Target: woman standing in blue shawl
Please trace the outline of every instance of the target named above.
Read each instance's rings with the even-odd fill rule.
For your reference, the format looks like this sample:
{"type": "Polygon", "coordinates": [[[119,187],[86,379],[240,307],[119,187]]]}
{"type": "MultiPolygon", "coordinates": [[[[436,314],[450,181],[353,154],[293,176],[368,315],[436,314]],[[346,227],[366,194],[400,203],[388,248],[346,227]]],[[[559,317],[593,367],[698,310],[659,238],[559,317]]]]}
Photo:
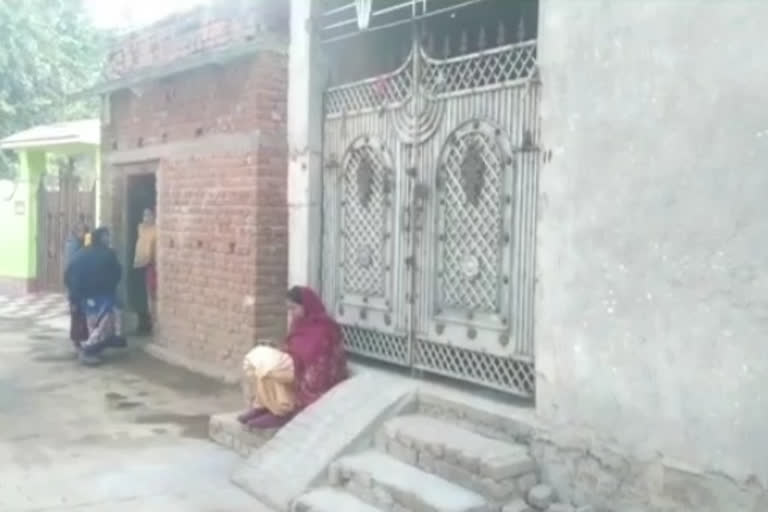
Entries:
{"type": "MultiPolygon", "coordinates": [[[[85,315],[78,303],[69,296],[70,318],[70,338],[76,348],[89,337],[85,315]]],[[[81,218],[68,237],[65,246],[65,271],[75,258],[80,250],[85,246],[85,238],[88,233],[88,228],[83,219],[81,218]]]]}
{"type": "Polygon", "coordinates": [[[125,345],[125,341],[120,334],[120,321],[117,309],[117,288],[122,276],[122,268],[114,251],[110,247],[108,228],[101,227],[92,232],[91,245],[79,251],[66,270],[65,279],[71,299],[85,312],[88,329],[88,338],[79,344],[79,354],[82,362],[88,364],[99,363],[98,357],[102,350],[108,347],[120,347],[125,345]]]}

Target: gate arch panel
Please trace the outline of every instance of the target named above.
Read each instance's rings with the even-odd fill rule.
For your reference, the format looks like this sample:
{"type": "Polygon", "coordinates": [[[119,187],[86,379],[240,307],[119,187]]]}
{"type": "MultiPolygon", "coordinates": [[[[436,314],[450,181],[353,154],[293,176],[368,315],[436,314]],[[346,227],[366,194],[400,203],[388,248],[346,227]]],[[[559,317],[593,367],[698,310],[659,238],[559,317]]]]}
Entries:
{"type": "Polygon", "coordinates": [[[505,280],[504,246],[510,244],[509,215],[505,210],[511,209],[510,183],[514,178],[514,163],[500,130],[483,121],[474,120],[466,122],[449,135],[441,149],[435,181],[437,220],[436,234],[435,283],[435,302],[437,315],[446,309],[499,316],[508,306],[502,286],[509,286],[508,275],[505,280]]]}
{"type": "Polygon", "coordinates": [[[396,71],[330,88],[325,92],[322,283],[324,298],[343,327],[348,351],[529,397],[534,395],[533,310],[536,200],[539,163],[539,94],[535,39],[441,59],[429,56],[422,46],[425,39],[415,31],[410,53],[396,71]]]}

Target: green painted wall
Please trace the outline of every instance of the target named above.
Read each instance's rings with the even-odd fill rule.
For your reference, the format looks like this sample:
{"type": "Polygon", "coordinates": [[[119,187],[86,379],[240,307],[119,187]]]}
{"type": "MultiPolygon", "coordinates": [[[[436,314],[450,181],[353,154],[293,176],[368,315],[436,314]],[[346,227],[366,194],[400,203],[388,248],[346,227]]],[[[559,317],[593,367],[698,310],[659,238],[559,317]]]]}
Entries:
{"type": "Polygon", "coordinates": [[[0,197],[0,276],[21,279],[31,279],[37,276],[37,231],[38,221],[37,190],[40,178],[45,170],[45,151],[22,151],[20,155],[20,171],[12,197],[0,197]]]}
{"type": "Polygon", "coordinates": [[[0,278],[10,278],[24,280],[37,278],[38,264],[38,187],[46,169],[47,153],[70,155],[89,153],[93,155],[96,188],[95,193],[96,199],[95,220],[97,226],[100,221],[101,184],[100,146],[77,144],[52,147],[44,147],[19,151],[20,163],[20,170],[12,197],[0,197],[0,278]]]}

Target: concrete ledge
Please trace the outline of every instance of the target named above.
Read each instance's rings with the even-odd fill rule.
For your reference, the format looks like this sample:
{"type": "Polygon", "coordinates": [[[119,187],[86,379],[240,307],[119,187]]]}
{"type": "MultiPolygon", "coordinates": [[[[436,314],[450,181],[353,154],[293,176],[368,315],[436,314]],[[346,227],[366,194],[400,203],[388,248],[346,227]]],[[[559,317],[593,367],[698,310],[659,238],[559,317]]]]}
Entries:
{"type": "Polygon", "coordinates": [[[509,501],[513,498],[524,498],[532,487],[538,483],[536,464],[528,452],[528,447],[520,444],[492,439],[462,428],[452,423],[422,415],[404,415],[389,420],[377,435],[377,447],[397,459],[489,498],[498,503],[509,501]]]}
{"type": "Polygon", "coordinates": [[[440,389],[433,386],[420,387],[418,395],[419,411],[426,415],[452,423],[482,435],[507,442],[529,444],[539,427],[534,410],[491,400],[472,396],[463,392],[455,392],[449,389],[440,389]]]}
{"type": "Polygon", "coordinates": [[[529,443],[537,430],[542,428],[535,410],[531,405],[491,391],[459,385],[451,385],[427,379],[395,374],[377,367],[359,363],[350,363],[352,373],[386,376],[410,383],[417,389],[418,409],[423,414],[445,420],[482,435],[507,442],[529,443]]]}
{"type": "Polygon", "coordinates": [[[228,413],[212,415],[209,422],[209,435],[214,442],[229,449],[234,451],[245,458],[251,455],[274,436],[277,430],[265,430],[249,431],[244,429],[237,419],[238,412],[228,413]]]}
{"type": "Polygon", "coordinates": [[[193,360],[170,349],[153,342],[146,345],[144,349],[148,354],[164,362],[173,366],[177,366],[201,375],[230,384],[240,384],[240,372],[236,372],[202,362],[193,360]]]}
{"type": "Polygon", "coordinates": [[[337,488],[326,487],[314,490],[300,497],[294,505],[293,512],[381,512],[382,511],[337,488]]]}
{"type": "Polygon", "coordinates": [[[288,510],[294,500],[318,483],[326,476],[328,466],[341,455],[370,446],[372,442],[372,430],[382,422],[415,406],[415,386],[410,382],[394,377],[385,377],[368,373],[349,379],[332,390],[314,404],[303,411],[284,427],[269,441],[252,455],[232,476],[233,482],[267,505],[279,510],[288,510]]]}
{"type": "Polygon", "coordinates": [[[334,483],[364,501],[388,510],[420,512],[491,512],[499,509],[489,504],[485,498],[479,494],[380,452],[369,450],[342,458],[333,464],[334,483]]]}
{"type": "Polygon", "coordinates": [[[223,154],[229,154],[244,155],[258,150],[262,143],[261,131],[257,130],[252,132],[236,133],[214,133],[197,138],[193,138],[161,144],[157,144],[136,148],[117,150],[105,154],[105,162],[111,165],[121,165],[167,159],[175,160],[179,159],[200,158],[223,154]]]}

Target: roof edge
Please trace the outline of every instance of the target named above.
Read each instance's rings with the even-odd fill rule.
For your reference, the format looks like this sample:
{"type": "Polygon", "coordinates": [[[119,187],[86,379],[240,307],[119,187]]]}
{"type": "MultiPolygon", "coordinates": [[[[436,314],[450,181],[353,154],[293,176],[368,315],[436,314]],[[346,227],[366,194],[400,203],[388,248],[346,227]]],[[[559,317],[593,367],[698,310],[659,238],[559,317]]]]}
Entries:
{"type": "Polygon", "coordinates": [[[73,101],[139,86],[143,84],[187,72],[210,65],[222,64],[262,52],[270,52],[288,55],[288,41],[278,37],[271,37],[233,46],[224,49],[207,52],[203,52],[182,58],[167,65],[145,68],[123,77],[101,83],[95,86],[76,93],[70,96],[73,101]]]}
{"type": "Polygon", "coordinates": [[[101,141],[101,131],[99,118],[62,121],[46,124],[36,125],[9,135],[0,140],[0,149],[9,150],[51,147],[71,145],[84,145],[99,146],[101,141]]]}
{"type": "Polygon", "coordinates": [[[70,136],[65,137],[32,139],[27,140],[4,142],[0,140],[0,149],[5,150],[20,150],[34,148],[41,148],[76,145],[91,146],[97,147],[100,146],[100,141],[96,141],[84,140],[78,137],[70,136]]]}

